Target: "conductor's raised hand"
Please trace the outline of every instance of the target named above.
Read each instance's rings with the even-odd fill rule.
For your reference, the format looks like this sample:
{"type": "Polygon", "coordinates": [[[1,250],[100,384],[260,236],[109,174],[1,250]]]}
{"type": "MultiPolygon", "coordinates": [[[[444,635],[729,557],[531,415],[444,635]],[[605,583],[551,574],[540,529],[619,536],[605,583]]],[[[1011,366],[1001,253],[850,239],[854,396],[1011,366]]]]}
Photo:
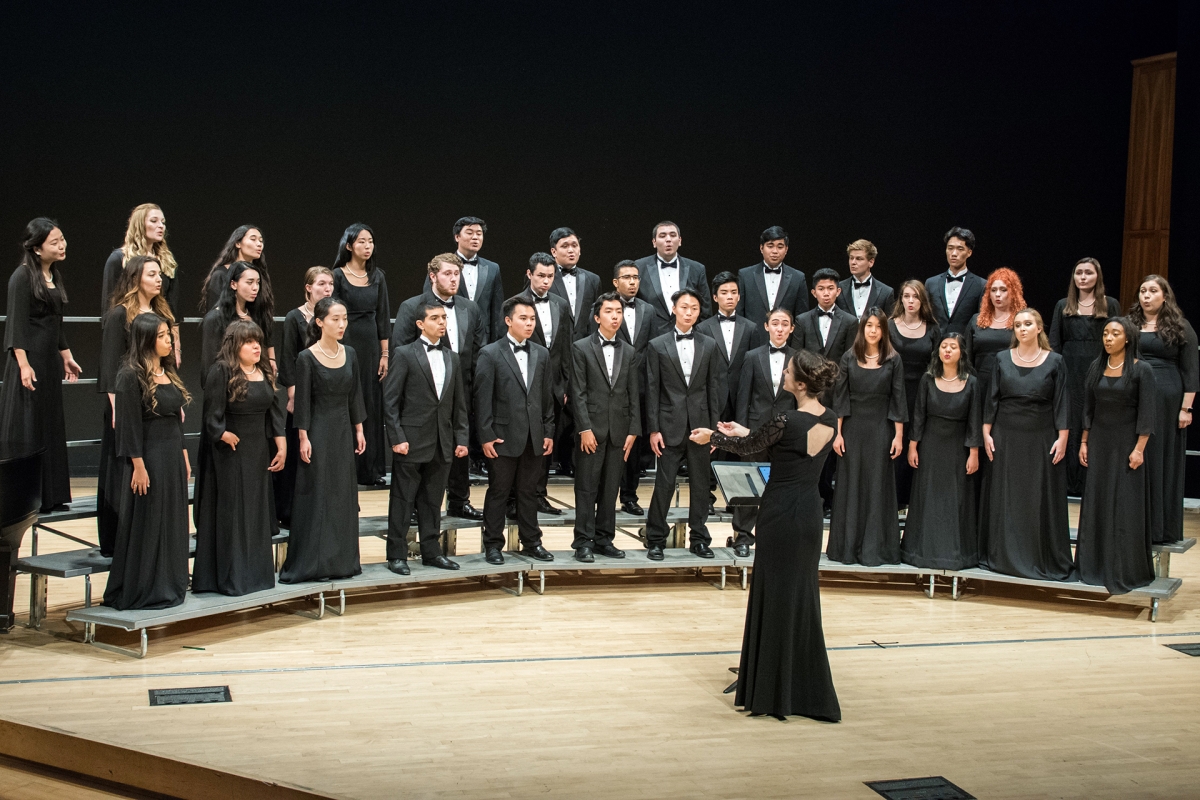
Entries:
{"type": "Polygon", "coordinates": [[[729,422],[718,422],[717,427],[718,431],[726,436],[737,437],[747,437],[750,433],[748,428],[737,423],[731,421],[729,422]]]}
{"type": "Polygon", "coordinates": [[[495,447],[496,444],[502,444],[505,440],[498,438],[489,442],[482,443],[481,447],[486,457],[490,459],[494,459],[498,457],[495,447]]]}

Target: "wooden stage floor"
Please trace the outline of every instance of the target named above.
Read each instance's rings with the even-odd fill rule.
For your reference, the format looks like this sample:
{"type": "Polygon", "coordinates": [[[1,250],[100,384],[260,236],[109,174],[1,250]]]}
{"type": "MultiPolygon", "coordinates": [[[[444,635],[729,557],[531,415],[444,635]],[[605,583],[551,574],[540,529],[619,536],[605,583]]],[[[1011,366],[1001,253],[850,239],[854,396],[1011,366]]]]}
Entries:
{"type": "MultiPolygon", "coordinates": [[[[1010,586],[971,584],[957,603],[943,590],[929,600],[910,579],[827,579],[821,584],[825,631],[844,719],[840,724],[754,718],[734,712],[726,687],[740,644],[746,597],[733,580],[724,592],[692,575],[558,574],[542,596],[527,591],[522,597],[469,581],[350,595],[345,616],[311,620],[300,602],[152,631],[148,658],[140,661],[81,645],[82,629],[64,622],[65,608],[80,604],[83,579],[50,581],[49,616],[40,633],[19,627],[0,641],[0,716],[138,750],[295,785],[338,798],[519,798],[876,798],[863,781],[942,775],[978,798],[1194,798],[1200,795],[1200,661],[1163,645],[1200,641],[1200,555],[1188,553],[1171,564],[1184,586],[1152,625],[1146,609],[1010,586]],[[149,708],[147,689],[229,684],[232,704],[149,708]]],[[[77,786],[61,795],[13,784],[0,760],[0,797],[115,796],[77,786]]],[[[362,493],[363,515],[386,514],[386,492],[362,493]]],[[[383,560],[383,541],[363,539],[364,561],[383,560]]],[[[569,546],[570,531],[547,531],[552,550],[569,546]]],[[[78,522],[63,529],[92,539],[95,523],[78,522]]],[[[102,629],[102,640],[131,645],[134,637],[102,629]]],[[[1200,534],[1200,516],[1187,515],[1188,536],[1200,534]]],[[[474,549],[475,537],[463,532],[459,552],[474,549]]],[[[729,526],[716,525],[713,542],[723,545],[729,526]]],[[[18,582],[18,602],[27,601],[28,577],[18,582]]],[[[42,553],[61,546],[43,534],[42,553]]],[[[571,503],[568,486],[551,491],[571,503]]]]}

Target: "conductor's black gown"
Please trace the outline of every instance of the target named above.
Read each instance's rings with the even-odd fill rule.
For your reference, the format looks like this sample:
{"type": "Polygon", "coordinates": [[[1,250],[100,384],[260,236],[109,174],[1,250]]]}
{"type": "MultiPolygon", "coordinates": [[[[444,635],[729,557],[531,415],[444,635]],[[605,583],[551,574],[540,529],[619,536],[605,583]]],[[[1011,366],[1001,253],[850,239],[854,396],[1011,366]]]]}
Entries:
{"type": "Polygon", "coordinates": [[[711,444],[742,456],[771,449],[771,474],[759,506],[756,530],[756,557],[750,585],[735,704],[754,714],[779,716],[796,715],[837,722],[842,717],[832,679],[822,628],[818,573],[823,533],[822,502],[818,489],[819,476],[832,445],[832,438],[814,456],[808,453],[808,432],[818,424],[836,431],[837,417],[828,408],[820,417],[801,411],[789,411],[774,418],[748,437],[736,438],[714,433],[711,444]]]}
{"type": "Polygon", "coordinates": [[[57,506],[71,502],[62,388],[64,369],[61,351],[68,349],[63,323],[63,301],[60,289],[47,287],[49,302],[34,297],[26,268],[22,266],[14,271],[8,283],[7,321],[5,325],[3,386],[0,390],[0,458],[20,457],[44,449],[41,467],[41,512],[45,513],[57,506]],[[37,379],[33,391],[23,388],[14,349],[23,349],[37,379]]]}
{"type": "Polygon", "coordinates": [[[1129,468],[1129,459],[1139,436],[1153,433],[1156,407],[1156,387],[1152,368],[1141,360],[1125,365],[1122,376],[1115,377],[1101,376],[1094,387],[1085,387],[1082,427],[1089,432],[1087,483],[1081,502],[1075,561],[1080,581],[1105,587],[1116,595],[1149,584],[1155,577],[1150,549],[1153,537],[1149,501],[1149,478],[1145,463],[1136,470],[1129,468]]]}
{"type": "Polygon", "coordinates": [[[181,420],[183,397],[179,389],[170,384],[156,386],[154,407],[143,401],[140,383],[131,368],[123,368],[116,381],[116,450],[121,470],[122,490],[119,501],[119,519],[116,540],[103,604],[119,610],[174,607],[184,601],[188,582],[189,536],[187,513],[187,476],[181,420]],[[150,481],[147,495],[136,495],[131,488],[133,469],[131,458],[142,457],[150,481]]]}
{"type": "Polygon", "coordinates": [[[903,366],[899,357],[890,358],[875,370],[860,366],[852,349],[843,356],[834,390],[834,409],[841,418],[845,453],[839,460],[827,551],[830,560],[874,566],[900,563],[900,534],[895,486],[895,474],[889,451],[895,435],[895,422],[907,422],[907,408],[904,391],[903,366]]]}
{"type": "Polygon", "coordinates": [[[204,410],[204,435],[208,438],[210,448],[206,465],[207,474],[195,499],[197,526],[192,584],[193,592],[217,592],[227,595],[242,595],[275,587],[272,536],[278,532],[269,466],[272,452],[270,437],[283,436],[283,408],[281,399],[268,380],[249,382],[246,397],[234,402],[219,388],[227,386],[230,374],[225,364],[217,363],[208,374],[204,410]],[[226,431],[239,437],[235,450],[220,439],[226,431]]]}
{"type": "MultiPolygon", "coordinates": [[[[922,378],[931,363],[932,356],[940,344],[940,331],[936,325],[927,323],[922,336],[910,338],[904,334],[909,332],[901,328],[895,318],[888,321],[891,342],[903,364],[905,392],[908,419],[912,421],[918,388],[922,378]]],[[[910,432],[907,425],[904,432],[904,454],[895,460],[897,500],[900,507],[910,506],[913,475],[913,470],[908,464],[906,456],[910,440],[910,432]]]]}
{"type": "Polygon", "coordinates": [[[1055,465],[1049,452],[1060,431],[1067,428],[1069,411],[1066,370],[1062,357],[1050,351],[1042,364],[1035,367],[1017,367],[1008,351],[997,356],[989,394],[985,404],[984,423],[991,423],[995,450],[991,470],[984,480],[980,516],[980,565],[999,573],[1040,580],[1067,580],[1072,572],[1066,488],[1065,458],[1055,465]]]}
{"type": "Polygon", "coordinates": [[[910,422],[912,440],[918,443],[918,461],[901,550],[904,563],[919,567],[935,569],[964,569],[976,566],[979,561],[975,489],[965,469],[970,447],[982,447],[981,424],[982,401],[976,376],[970,375],[958,393],[941,391],[933,375],[925,374],[918,388],[913,417],[910,422]]]}
{"type": "MultiPolygon", "coordinates": [[[[290,529],[293,502],[299,459],[299,439],[292,412],[287,412],[285,423],[285,435],[287,447],[285,467],[272,475],[277,519],[281,527],[290,529]]],[[[295,384],[296,361],[300,351],[304,349],[307,335],[308,322],[300,308],[295,308],[288,313],[283,324],[283,345],[278,361],[278,381],[286,397],[286,390],[295,384]]]]}
{"type": "Polygon", "coordinates": [[[378,373],[381,357],[381,342],[391,338],[390,309],[386,276],[379,267],[370,271],[371,279],[367,286],[356,286],[346,279],[343,268],[334,269],[334,295],[346,304],[349,320],[344,339],[346,345],[357,352],[361,393],[366,412],[363,430],[366,446],[365,451],[356,457],[357,483],[364,485],[373,485],[386,474],[390,451],[386,442],[383,420],[383,405],[382,386],[378,373]]]}
{"type": "Polygon", "coordinates": [[[279,576],[281,583],[294,583],[331,578],[346,578],[360,573],[357,493],[354,464],[356,443],[354,425],[363,422],[366,415],[362,399],[359,367],[354,348],[345,346],[345,364],[339,368],[326,367],[307,349],[297,357],[294,412],[296,429],[306,431],[312,447],[311,463],[301,463],[298,471],[287,557],[279,576]]]}
{"type": "Polygon", "coordinates": [[[1120,315],[1120,304],[1115,298],[1105,297],[1107,317],[1097,317],[1090,315],[1066,315],[1066,298],[1057,302],[1047,334],[1052,349],[1063,356],[1067,373],[1070,406],[1067,469],[1067,488],[1069,496],[1082,496],[1087,472],[1077,457],[1081,440],[1085,380],[1091,365],[1103,352],[1102,331],[1109,319],[1120,315]]]}
{"type": "Polygon", "coordinates": [[[1155,543],[1179,542],[1183,537],[1183,504],[1185,485],[1187,430],[1177,427],[1184,393],[1200,391],[1200,369],[1198,365],[1197,336],[1191,325],[1185,319],[1183,341],[1166,343],[1157,332],[1140,332],[1141,356],[1153,370],[1156,388],[1156,403],[1154,432],[1145,450],[1145,465],[1150,483],[1150,510],[1155,543]]]}

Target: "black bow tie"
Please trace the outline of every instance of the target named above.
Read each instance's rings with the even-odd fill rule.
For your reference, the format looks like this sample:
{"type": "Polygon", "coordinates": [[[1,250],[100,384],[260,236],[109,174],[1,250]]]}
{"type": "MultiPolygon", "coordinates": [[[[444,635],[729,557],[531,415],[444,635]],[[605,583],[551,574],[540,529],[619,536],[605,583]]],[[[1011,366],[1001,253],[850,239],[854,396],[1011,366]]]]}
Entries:
{"type": "Polygon", "coordinates": [[[528,354],[530,348],[528,341],[522,344],[515,344],[510,341],[511,346],[514,354],[523,352],[528,354]]]}
{"type": "Polygon", "coordinates": [[[549,296],[548,294],[545,296],[541,296],[541,297],[534,295],[533,299],[535,303],[549,303],[549,296]]]}
{"type": "Polygon", "coordinates": [[[676,268],[678,265],[678,261],[666,262],[661,259],[658,260],[660,268],[676,268]]]}
{"type": "Polygon", "coordinates": [[[694,339],[694,332],[689,331],[688,333],[680,333],[676,332],[675,337],[675,341],[690,340],[694,339]]]}
{"type": "Polygon", "coordinates": [[[636,298],[631,298],[629,299],[622,299],[622,303],[624,308],[631,309],[636,309],[636,298]]]}
{"type": "Polygon", "coordinates": [[[816,312],[818,317],[826,317],[831,319],[835,316],[833,310],[828,311],[824,311],[818,308],[816,312]]]}
{"type": "Polygon", "coordinates": [[[777,275],[781,274],[782,270],[782,265],[774,268],[769,266],[764,265],[764,274],[773,274],[777,275]]]}
{"type": "Polygon", "coordinates": [[[782,347],[769,346],[769,354],[773,355],[777,353],[785,353],[787,348],[786,346],[782,347]]]}
{"type": "Polygon", "coordinates": [[[560,266],[560,270],[564,276],[575,276],[576,272],[576,267],[566,267],[560,266]]]}
{"type": "Polygon", "coordinates": [[[478,256],[470,259],[464,258],[461,259],[464,266],[467,265],[473,265],[477,266],[479,262],[478,256]]]}
{"type": "Polygon", "coordinates": [[[617,340],[606,340],[600,337],[599,342],[602,347],[617,347],[617,340]]]}
{"type": "Polygon", "coordinates": [[[728,322],[735,322],[735,315],[730,315],[726,316],[718,313],[719,321],[723,323],[728,322]]]}
{"type": "Polygon", "coordinates": [[[444,350],[445,346],[440,339],[439,342],[435,344],[424,343],[427,352],[435,350],[444,350]]]}
{"type": "Polygon", "coordinates": [[[447,300],[441,298],[435,295],[435,299],[444,307],[448,309],[454,309],[454,299],[453,297],[447,300]]]}
{"type": "Polygon", "coordinates": [[[957,276],[952,275],[947,272],[946,282],[963,282],[965,278],[966,272],[965,270],[964,272],[957,276]]]}
{"type": "Polygon", "coordinates": [[[868,281],[863,282],[853,281],[853,289],[856,290],[866,288],[870,288],[871,284],[871,279],[866,280],[868,281]]]}

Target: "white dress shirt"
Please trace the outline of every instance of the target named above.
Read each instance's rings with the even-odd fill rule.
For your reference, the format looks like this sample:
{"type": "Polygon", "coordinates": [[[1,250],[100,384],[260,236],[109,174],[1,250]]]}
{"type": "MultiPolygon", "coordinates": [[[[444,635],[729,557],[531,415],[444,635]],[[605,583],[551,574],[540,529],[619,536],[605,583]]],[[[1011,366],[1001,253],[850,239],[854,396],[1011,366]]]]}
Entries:
{"type": "MultiPolygon", "coordinates": [[[[781,282],[782,272],[776,274],[766,271],[767,266],[764,260],[764,280],[770,309],[776,308],[776,300],[779,288],[781,282]]],[[[782,269],[782,263],[779,268],[782,269]]]]}
{"type": "Polygon", "coordinates": [[[769,354],[769,360],[774,393],[778,395],[781,383],[785,357],[785,352],[777,352],[769,354]]]}
{"type": "Polygon", "coordinates": [[[578,278],[576,274],[568,274],[567,271],[562,269],[560,264],[560,276],[571,308],[572,314],[577,316],[577,288],[578,278]]]}
{"type": "MultiPolygon", "coordinates": [[[[528,373],[528,352],[522,351],[520,352],[514,352],[514,356],[518,364],[525,387],[528,388],[529,384],[528,373]]],[[[511,346],[519,346],[528,342],[527,339],[525,343],[517,342],[510,333],[506,337],[511,346]]]]}
{"type": "MultiPolygon", "coordinates": [[[[602,344],[600,348],[604,357],[606,366],[608,379],[611,385],[613,373],[615,354],[617,348],[612,346],[604,346],[602,344]]],[[[616,341],[615,337],[612,339],[606,339],[603,334],[598,332],[598,337],[601,342],[608,341],[616,341]]]]}
{"type": "Polygon", "coordinates": [[[873,286],[873,278],[869,275],[863,287],[857,287],[858,280],[852,276],[851,292],[852,294],[852,301],[856,316],[861,319],[864,313],[868,310],[866,306],[873,286]]]}
{"type": "MultiPolygon", "coordinates": [[[[675,344],[685,379],[685,384],[690,386],[690,381],[694,360],[695,346],[694,335],[692,339],[680,340],[676,340],[675,344]]],[[[674,332],[682,335],[684,332],[675,327],[674,332]]]]}
{"type": "MultiPolygon", "coordinates": [[[[948,317],[953,315],[958,299],[965,281],[965,277],[963,281],[947,281],[945,285],[945,299],[948,317]]],[[[954,272],[948,270],[948,275],[954,277],[961,275],[965,276],[967,270],[965,267],[957,276],[954,272]]]]}
{"type": "Polygon", "coordinates": [[[726,317],[718,311],[719,322],[719,326],[725,346],[726,354],[728,357],[732,357],[733,340],[736,327],[735,312],[726,317]]]}
{"type": "MultiPolygon", "coordinates": [[[[826,344],[831,326],[832,318],[824,316],[818,316],[818,323],[823,345],[826,344]]],[[[818,305],[818,309],[822,311],[832,311],[834,307],[832,306],[828,309],[821,309],[818,305]]]]}
{"type": "Polygon", "coordinates": [[[672,267],[666,267],[661,259],[657,259],[659,279],[665,304],[668,309],[672,308],[672,297],[680,288],[680,273],[681,267],[678,256],[668,262],[672,267]]]}
{"type": "MultiPolygon", "coordinates": [[[[443,339],[443,343],[448,346],[454,353],[459,353],[459,341],[456,310],[453,308],[445,308],[447,320],[446,334],[443,339]]],[[[433,292],[436,297],[444,301],[450,298],[442,298],[435,289],[433,292]]]]}
{"type": "MultiPolygon", "coordinates": [[[[441,350],[430,350],[426,349],[425,353],[430,366],[433,377],[437,397],[441,400],[445,383],[446,371],[445,361],[441,350]]],[[[433,345],[437,342],[430,341],[423,333],[420,337],[422,344],[433,345]]]]}
{"type": "MultiPolygon", "coordinates": [[[[552,344],[554,332],[552,328],[552,312],[550,306],[550,302],[535,302],[534,305],[545,341],[545,345],[548,349],[552,344]]],[[[548,295],[539,295],[531,290],[531,295],[535,298],[544,297],[548,295]]]]}
{"type": "Polygon", "coordinates": [[[635,341],[636,331],[636,303],[632,305],[624,305],[623,299],[623,317],[629,338],[631,342],[635,341]]]}
{"type": "Polygon", "coordinates": [[[478,264],[466,263],[467,257],[460,252],[457,254],[464,262],[461,272],[461,278],[467,290],[468,298],[475,302],[477,295],[479,268],[478,264]]]}

